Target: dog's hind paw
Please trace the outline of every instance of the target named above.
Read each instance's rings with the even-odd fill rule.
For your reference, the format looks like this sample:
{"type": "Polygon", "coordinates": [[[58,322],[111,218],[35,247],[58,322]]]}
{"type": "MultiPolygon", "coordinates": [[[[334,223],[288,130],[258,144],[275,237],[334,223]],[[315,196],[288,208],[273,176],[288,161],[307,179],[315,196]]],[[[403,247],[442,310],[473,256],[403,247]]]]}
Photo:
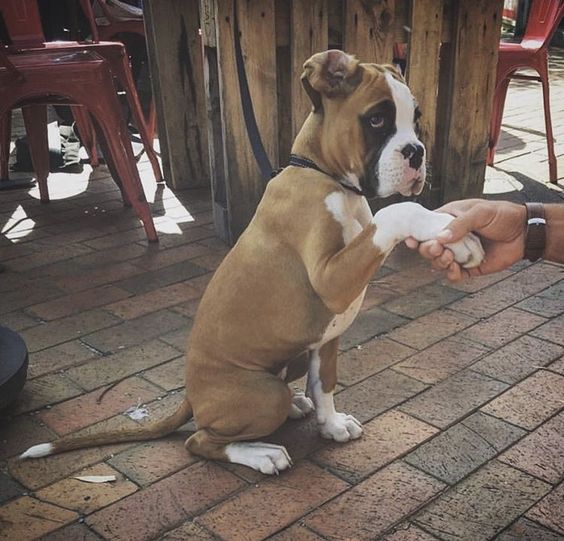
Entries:
{"type": "Polygon", "coordinates": [[[294,419],[300,419],[305,417],[315,409],[313,402],[309,397],[307,397],[303,391],[295,390],[293,392],[291,409],[288,415],[289,418],[294,419]]]}
{"type": "Polygon", "coordinates": [[[278,445],[260,442],[237,442],[229,444],[225,448],[225,453],[229,462],[240,464],[244,465],[268,475],[278,474],[282,471],[292,466],[292,461],[285,447],[278,445]]]}

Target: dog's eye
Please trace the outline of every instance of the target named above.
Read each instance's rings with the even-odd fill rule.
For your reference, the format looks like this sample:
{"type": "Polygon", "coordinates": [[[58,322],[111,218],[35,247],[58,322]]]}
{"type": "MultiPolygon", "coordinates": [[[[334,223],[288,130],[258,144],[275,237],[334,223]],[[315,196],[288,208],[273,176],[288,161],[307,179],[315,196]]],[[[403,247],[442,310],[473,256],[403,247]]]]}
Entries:
{"type": "Polygon", "coordinates": [[[369,123],[371,128],[378,129],[383,128],[385,124],[385,120],[383,115],[377,114],[373,115],[369,118],[369,123]]]}

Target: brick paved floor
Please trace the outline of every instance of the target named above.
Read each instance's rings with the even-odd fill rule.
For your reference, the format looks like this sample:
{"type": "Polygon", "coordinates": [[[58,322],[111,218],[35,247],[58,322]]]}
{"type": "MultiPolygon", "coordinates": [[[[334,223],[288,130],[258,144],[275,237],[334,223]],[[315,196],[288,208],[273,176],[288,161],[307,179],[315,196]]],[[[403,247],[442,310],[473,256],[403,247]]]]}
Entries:
{"type": "MultiPolygon", "coordinates": [[[[286,445],[296,461],[293,470],[271,479],[245,468],[201,461],[185,452],[182,444],[190,427],[160,441],[85,450],[34,461],[18,462],[14,457],[30,445],[72,432],[136,425],[124,411],[143,404],[152,419],[171,411],[182,397],[182,355],[193,316],[204,287],[227,250],[214,236],[208,193],[156,189],[145,160],[140,164],[161,239],[160,246],[147,246],[143,231],[131,211],[122,209],[119,194],[105,169],[50,177],[51,205],[39,205],[37,190],[0,193],[0,259],[7,268],[0,276],[0,322],[20,332],[30,348],[29,379],[20,399],[3,416],[0,427],[0,539],[19,541],[40,538],[46,540],[273,540],[282,541],[359,540],[414,541],[449,540],[552,541],[564,538],[564,266],[549,263],[519,264],[497,275],[458,285],[448,284],[408,250],[398,248],[369,287],[365,308],[342,342],[337,405],[366,423],[362,439],[345,445],[329,444],[318,437],[313,420],[288,421],[271,440],[286,445]],[[116,475],[117,482],[94,485],[73,479],[77,475],[116,475]],[[123,379],[97,405],[96,398],[111,384],[123,379]]],[[[495,169],[489,169],[486,188],[492,198],[562,200],[562,188],[548,187],[539,86],[520,82],[511,86],[503,136],[495,169]]],[[[552,61],[554,120],[561,179],[564,173],[564,53],[555,50],[552,61]]]]}

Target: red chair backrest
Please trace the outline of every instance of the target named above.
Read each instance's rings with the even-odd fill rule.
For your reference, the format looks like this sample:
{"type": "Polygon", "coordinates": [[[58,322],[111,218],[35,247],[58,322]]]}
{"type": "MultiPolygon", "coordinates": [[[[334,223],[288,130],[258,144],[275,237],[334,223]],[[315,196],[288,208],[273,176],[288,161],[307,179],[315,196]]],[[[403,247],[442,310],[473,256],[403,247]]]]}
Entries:
{"type": "MultiPolygon", "coordinates": [[[[0,0],[0,13],[4,21],[5,26],[13,46],[19,49],[34,48],[43,47],[45,42],[45,36],[43,32],[41,18],[37,0],[0,0]]],[[[88,21],[92,35],[92,40],[95,44],[99,42],[98,32],[95,21],[90,0],[80,0],[79,3],[88,21]]]]}
{"type": "Polygon", "coordinates": [[[529,14],[526,28],[522,43],[525,47],[529,43],[529,47],[534,46],[540,47],[548,43],[555,31],[560,21],[564,15],[564,2],[561,0],[533,0],[529,14]]]}
{"type": "Polygon", "coordinates": [[[2,0],[0,3],[0,11],[2,15],[6,29],[13,45],[18,48],[39,47],[43,46],[45,40],[37,0],[2,0]]]}

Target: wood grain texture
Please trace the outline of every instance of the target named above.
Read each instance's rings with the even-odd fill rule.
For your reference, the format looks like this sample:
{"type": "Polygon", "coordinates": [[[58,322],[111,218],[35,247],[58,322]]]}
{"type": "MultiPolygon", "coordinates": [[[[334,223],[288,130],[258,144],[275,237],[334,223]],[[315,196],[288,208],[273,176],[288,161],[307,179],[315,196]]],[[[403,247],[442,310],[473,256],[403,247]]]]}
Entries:
{"type": "MultiPolygon", "coordinates": [[[[435,149],[437,125],[437,97],[439,82],[440,61],[439,56],[443,23],[444,0],[412,0],[410,20],[411,36],[409,47],[407,74],[407,80],[413,94],[418,102],[422,115],[420,122],[420,138],[426,147],[427,155],[427,162],[432,165],[428,177],[431,184],[431,192],[440,189],[438,176],[433,177],[432,172],[435,168],[435,149]]],[[[430,202],[433,198],[430,193],[424,196],[430,202]]]]}
{"type": "MultiPolygon", "coordinates": [[[[217,2],[217,37],[221,107],[223,123],[224,150],[227,185],[228,209],[231,239],[235,241],[248,224],[262,195],[265,186],[249,142],[242,111],[234,48],[234,3],[230,0],[217,2]]],[[[274,0],[249,0],[237,2],[240,35],[240,39],[254,112],[264,147],[274,167],[278,162],[278,134],[276,70],[276,47],[274,27],[274,0]]]]}
{"type": "Polygon", "coordinates": [[[310,113],[312,105],[310,100],[304,91],[300,79],[304,63],[312,54],[328,49],[328,13],[327,0],[294,0],[292,4],[291,23],[292,32],[291,37],[291,75],[292,131],[292,140],[296,136],[308,114],[310,113]]]}
{"type": "Polygon", "coordinates": [[[442,182],[442,202],[450,201],[455,199],[480,196],[483,189],[492,101],[496,77],[497,55],[501,26],[502,0],[476,0],[472,2],[459,2],[454,6],[452,24],[453,33],[452,52],[450,59],[441,69],[447,70],[449,77],[448,90],[441,95],[447,97],[438,103],[438,107],[446,116],[445,127],[447,142],[441,167],[442,182]]]}
{"type": "Polygon", "coordinates": [[[393,56],[395,5],[395,0],[346,0],[344,14],[345,19],[344,28],[343,48],[346,52],[357,55],[361,61],[379,63],[391,63],[393,56]]]}
{"type": "Polygon", "coordinates": [[[166,182],[177,188],[198,187],[209,185],[209,170],[206,125],[206,112],[203,67],[199,29],[198,0],[170,0],[163,2],[148,0],[145,4],[144,11],[147,23],[147,39],[154,94],[159,120],[159,137],[166,182]]]}

